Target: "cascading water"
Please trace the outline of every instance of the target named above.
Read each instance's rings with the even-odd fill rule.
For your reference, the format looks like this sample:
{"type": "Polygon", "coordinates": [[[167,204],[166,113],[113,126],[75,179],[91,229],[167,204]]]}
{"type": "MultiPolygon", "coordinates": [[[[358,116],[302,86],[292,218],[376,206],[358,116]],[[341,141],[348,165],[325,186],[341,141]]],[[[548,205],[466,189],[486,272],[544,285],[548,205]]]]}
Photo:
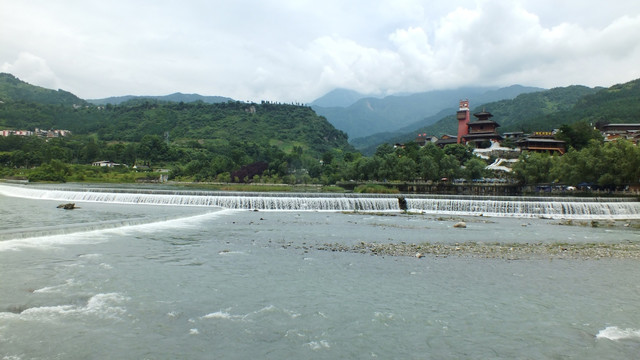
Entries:
{"type": "MultiPolygon", "coordinates": [[[[219,207],[229,209],[240,209],[270,211],[352,211],[373,212],[400,211],[398,196],[392,195],[308,193],[270,193],[154,190],[144,189],[97,189],[42,188],[31,186],[0,185],[0,193],[8,196],[74,202],[107,202],[112,203],[219,207]]],[[[539,217],[579,219],[607,218],[614,219],[640,219],[640,202],[631,199],[615,198],[506,197],[443,196],[439,195],[403,195],[407,201],[408,211],[432,214],[469,215],[522,217],[539,217]]]]}

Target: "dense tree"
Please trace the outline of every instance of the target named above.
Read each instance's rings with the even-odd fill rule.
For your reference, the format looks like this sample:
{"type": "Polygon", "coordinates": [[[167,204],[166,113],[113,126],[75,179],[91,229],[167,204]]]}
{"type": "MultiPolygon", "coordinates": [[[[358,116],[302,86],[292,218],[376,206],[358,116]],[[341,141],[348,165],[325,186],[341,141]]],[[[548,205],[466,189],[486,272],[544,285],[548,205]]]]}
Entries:
{"type": "Polygon", "coordinates": [[[549,183],[553,181],[551,177],[553,162],[553,157],[546,153],[524,152],[520,157],[518,162],[513,167],[513,171],[516,178],[524,184],[530,184],[549,183]]]}
{"type": "Polygon", "coordinates": [[[463,177],[468,180],[479,179],[483,178],[489,173],[486,169],[487,165],[485,161],[477,157],[472,157],[464,164],[465,166],[463,173],[463,177]]]}
{"type": "Polygon", "coordinates": [[[585,121],[581,121],[570,125],[566,124],[561,126],[557,135],[556,136],[557,139],[565,141],[567,146],[579,150],[587,146],[591,140],[596,140],[602,142],[603,139],[601,133],[590,124],[585,121]]]}

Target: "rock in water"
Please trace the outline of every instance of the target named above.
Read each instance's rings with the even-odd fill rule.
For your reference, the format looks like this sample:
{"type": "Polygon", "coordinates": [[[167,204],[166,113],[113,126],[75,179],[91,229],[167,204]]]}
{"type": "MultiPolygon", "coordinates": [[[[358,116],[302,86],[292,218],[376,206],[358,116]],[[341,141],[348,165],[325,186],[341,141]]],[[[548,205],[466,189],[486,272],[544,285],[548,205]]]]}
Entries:
{"type": "Polygon", "coordinates": [[[406,198],[402,196],[401,195],[398,199],[399,207],[401,210],[406,212],[408,208],[408,206],[406,198]]]}
{"type": "Polygon", "coordinates": [[[57,206],[57,208],[61,208],[66,210],[70,210],[75,209],[75,203],[68,203],[66,204],[61,204],[57,206]]]}
{"type": "Polygon", "coordinates": [[[465,228],[467,227],[465,222],[459,222],[455,224],[452,226],[455,228],[465,228]]]}

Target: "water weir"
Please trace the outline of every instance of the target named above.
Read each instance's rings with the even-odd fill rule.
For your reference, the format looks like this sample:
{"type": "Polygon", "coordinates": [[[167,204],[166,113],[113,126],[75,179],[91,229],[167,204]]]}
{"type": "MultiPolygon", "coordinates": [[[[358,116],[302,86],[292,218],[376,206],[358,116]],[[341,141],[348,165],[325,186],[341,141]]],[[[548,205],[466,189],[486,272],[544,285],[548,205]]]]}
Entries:
{"type": "MultiPolygon", "coordinates": [[[[387,212],[401,211],[397,195],[306,193],[263,193],[241,192],[152,190],[148,189],[54,188],[0,184],[0,194],[8,196],[69,202],[103,202],[110,203],[217,207],[228,209],[239,209],[269,211],[342,211],[387,212]]],[[[634,199],[620,198],[531,197],[415,195],[401,195],[406,199],[407,211],[429,214],[498,216],[503,217],[539,217],[573,219],[640,219],[640,202],[634,199]]]]}

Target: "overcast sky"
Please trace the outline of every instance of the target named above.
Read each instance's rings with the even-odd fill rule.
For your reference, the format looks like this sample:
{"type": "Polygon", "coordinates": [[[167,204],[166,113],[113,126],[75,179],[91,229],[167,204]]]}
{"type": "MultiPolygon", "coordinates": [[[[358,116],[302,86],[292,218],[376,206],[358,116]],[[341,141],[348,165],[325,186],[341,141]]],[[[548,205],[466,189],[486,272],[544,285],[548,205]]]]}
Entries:
{"type": "Polygon", "coordinates": [[[608,86],[640,78],[640,0],[462,0],[396,0],[388,1],[366,0],[184,0],[178,1],[94,0],[0,0],[0,71],[10,73],[29,83],[49,88],[66,90],[86,99],[125,95],[164,95],[176,92],[226,96],[245,101],[309,102],[336,88],[346,88],[369,94],[392,94],[481,85],[502,86],[517,84],[550,88],[569,85],[608,86]]]}

